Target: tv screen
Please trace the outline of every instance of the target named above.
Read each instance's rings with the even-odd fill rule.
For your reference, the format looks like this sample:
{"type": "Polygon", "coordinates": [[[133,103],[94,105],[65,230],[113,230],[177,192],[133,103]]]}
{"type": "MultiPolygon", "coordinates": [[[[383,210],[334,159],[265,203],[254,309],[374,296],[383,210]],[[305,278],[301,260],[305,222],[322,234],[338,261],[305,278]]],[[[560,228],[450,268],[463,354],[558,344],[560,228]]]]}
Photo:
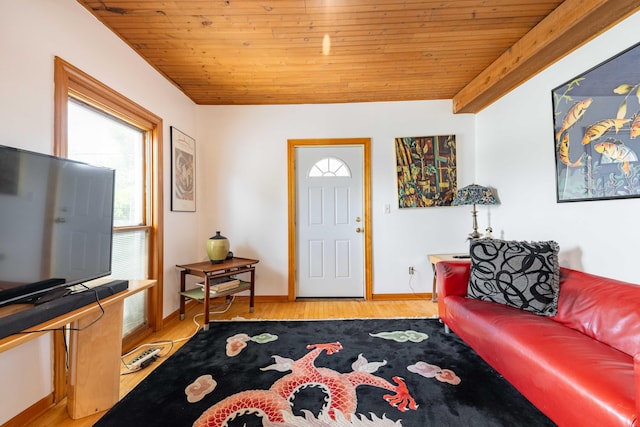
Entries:
{"type": "Polygon", "coordinates": [[[69,286],[111,274],[112,237],[115,171],[61,158],[0,145],[0,305],[24,299],[56,287],[69,286]]]}

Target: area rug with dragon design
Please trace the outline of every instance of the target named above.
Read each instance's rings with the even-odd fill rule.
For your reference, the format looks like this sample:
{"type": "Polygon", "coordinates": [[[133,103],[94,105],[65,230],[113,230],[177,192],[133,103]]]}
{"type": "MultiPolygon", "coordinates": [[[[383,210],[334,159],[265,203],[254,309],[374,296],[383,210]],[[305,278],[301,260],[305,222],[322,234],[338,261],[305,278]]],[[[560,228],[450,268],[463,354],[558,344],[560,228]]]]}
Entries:
{"type": "Polygon", "coordinates": [[[282,321],[246,321],[212,322],[209,331],[201,331],[153,372],[98,421],[94,426],[195,426],[199,427],[240,426],[290,427],[299,426],[551,426],[555,425],[533,406],[515,389],[454,334],[445,334],[438,319],[367,319],[362,320],[282,321]]]}

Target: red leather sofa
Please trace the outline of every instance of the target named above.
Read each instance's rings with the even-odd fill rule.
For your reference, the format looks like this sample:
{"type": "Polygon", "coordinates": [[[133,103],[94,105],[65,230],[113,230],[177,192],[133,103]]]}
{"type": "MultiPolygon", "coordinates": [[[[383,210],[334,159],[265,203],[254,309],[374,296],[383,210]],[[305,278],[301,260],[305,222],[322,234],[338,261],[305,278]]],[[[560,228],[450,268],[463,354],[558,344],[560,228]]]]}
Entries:
{"type": "Polygon", "coordinates": [[[640,404],[640,286],[622,282],[564,268],[560,268],[560,288],[557,314],[552,317],[541,316],[501,304],[466,297],[470,266],[468,261],[439,262],[436,266],[439,316],[444,323],[538,408],[560,426],[585,427],[639,426],[640,404]]]}

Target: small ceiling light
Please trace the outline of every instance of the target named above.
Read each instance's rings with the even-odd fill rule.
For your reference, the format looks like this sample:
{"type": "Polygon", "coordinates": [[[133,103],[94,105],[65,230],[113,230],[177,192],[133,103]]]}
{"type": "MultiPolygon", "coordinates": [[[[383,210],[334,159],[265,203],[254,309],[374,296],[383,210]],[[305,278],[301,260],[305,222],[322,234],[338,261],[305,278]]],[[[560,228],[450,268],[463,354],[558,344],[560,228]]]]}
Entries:
{"type": "Polygon", "coordinates": [[[330,36],[327,34],[325,34],[323,38],[322,47],[322,52],[324,56],[329,55],[331,47],[331,43],[330,36]]]}

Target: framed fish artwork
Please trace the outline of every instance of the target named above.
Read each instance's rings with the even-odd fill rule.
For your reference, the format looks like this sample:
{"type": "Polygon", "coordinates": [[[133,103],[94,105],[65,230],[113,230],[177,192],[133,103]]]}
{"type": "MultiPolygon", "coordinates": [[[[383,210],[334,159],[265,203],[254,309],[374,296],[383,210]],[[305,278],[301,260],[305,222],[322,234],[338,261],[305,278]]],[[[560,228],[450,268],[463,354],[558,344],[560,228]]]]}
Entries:
{"type": "Polygon", "coordinates": [[[437,136],[405,137],[395,138],[398,194],[399,208],[406,208],[450,206],[454,198],[457,188],[456,151],[456,142],[455,135],[441,135],[437,136]]]}
{"type": "Polygon", "coordinates": [[[557,202],[565,202],[640,197],[640,165],[638,161],[640,154],[640,43],[552,90],[556,170],[557,202]]]}

